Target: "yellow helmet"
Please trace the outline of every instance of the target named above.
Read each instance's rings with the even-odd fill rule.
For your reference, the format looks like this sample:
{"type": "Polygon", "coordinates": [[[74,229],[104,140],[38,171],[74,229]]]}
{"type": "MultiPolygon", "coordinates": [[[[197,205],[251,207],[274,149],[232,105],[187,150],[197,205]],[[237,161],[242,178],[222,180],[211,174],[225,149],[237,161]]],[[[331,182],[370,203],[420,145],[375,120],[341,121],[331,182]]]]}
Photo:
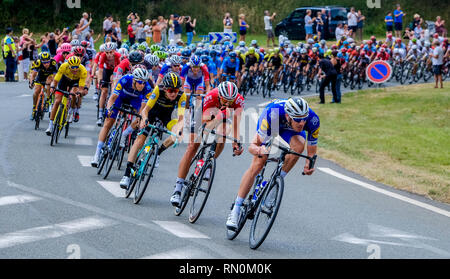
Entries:
{"type": "Polygon", "coordinates": [[[81,62],[80,58],[76,56],[73,56],[69,58],[67,62],[70,65],[68,66],[75,67],[79,67],[81,63],[81,62]]]}

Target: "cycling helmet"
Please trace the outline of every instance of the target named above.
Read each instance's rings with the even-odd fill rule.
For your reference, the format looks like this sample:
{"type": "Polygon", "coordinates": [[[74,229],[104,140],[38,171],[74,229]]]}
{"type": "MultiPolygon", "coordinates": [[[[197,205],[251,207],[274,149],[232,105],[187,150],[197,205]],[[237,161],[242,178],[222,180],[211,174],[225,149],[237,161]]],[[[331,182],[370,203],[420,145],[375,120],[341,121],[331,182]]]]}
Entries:
{"type": "Polygon", "coordinates": [[[360,55],[363,55],[361,56],[365,55],[366,55],[366,54],[365,50],[361,50],[360,55]]]}
{"type": "Polygon", "coordinates": [[[105,52],[112,51],[116,50],[115,49],[113,43],[109,42],[107,43],[106,43],[104,47],[105,47],[105,52]]]}
{"type": "Polygon", "coordinates": [[[122,43],[121,48],[124,48],[128,51],[130,51],[130,46],[127,44],[123,44],[122,43]]]}
{"type": "Polygon", "coordinates": [[[385,48],[383,47],[381,47],[380,50],[381,53],[384,53],[385,52],[385,48]]]}
{"type": "Polygon", "coordinates": [[[70,67],[79,67],[81,63],[81,61],[79,57],[77,56],[72,56],[68,59],[67,63],[68,63],[70,67]]]}
{"type": "Polygon", "coordinates": [[[129,57],[128,58],[130,62],[130,63],[134,64],[141,63],[143,59],[142,54],[140,52],[136,51],[133,51],[129,53],[129,57]]]}
{"type": "Polygon", "coordinates": [[[202,52],[202,56],[203,55],[209,56],[210,55],[210,51],[208,49],[204,49],[202,52]]]}
{"type": "Polygon", "coordinates": [[[100,52],[105,52],[105,44],[101,44],[99,48],[100,52]]]}
{"type": "Polygon", "coordinates": [[[314,40],[310,38],[310,39],[307,40],[307,43],[311,45],[314,44],[314,40]]]}
{"type": "Polygon", "coordinates": [[[291,118],[304,118],[308,117],[309,113],[309,107],[308,103],[302,98],[300,97],[297,97],[293,98],[289,98],[286,102],[284,107],[285,111],[289,116],[291,118]]]}
{"type": "Polygon", "coordinates": [[[128,53],[127,49],[123,48],[120,48],[118,51],[118,53],[120,53],[122,57],[127,57],[128,55],[128,53]]]}
{"type": "Polygon", "coordinates": [[[348,45],[349,43],[346,39],[343,43],[343,45],[348,45]]]}
{"type": "Polygon", "coordinates": [[[236,52],[231,52],[230,51],[229,56],[231,59],[235,59],[237,56],[236,52]]]}
{"type": "Polygon", "coordinates": [[[371,40],[373,41],[377,39],[376,38],[373,34],[370,39],[371,40]]]}
{"type": "Polygon", "coordinates": [[[252,40],[251,43],[251,45],[257,45],[257,40],[252,40]]]}
{"type": "Polygon", "coordinates": [[[279,53],[280,52],[280,48],[276,47],[274,50],[275,53],[279,53]]]}
{"type": "Polygon", "coordinates": [[[332,45],[331,49],[333,50],[338,49],[337,45],[333,44],[335,45],[332,45]]]}
{"type": "Polygon", "coordinates": [[[354,43],[354,39],[353,38],[349,38],[347,39],[348,43],[352,44],[350,43],[354,43]]]}
{"type": "Polygon", "coordinates": [[[245,47],[245,41],[240,41],[239,44],[240,47],[245,47]]]}
{"type": "Polygon", "coordinates": [[[73,47],[73,53],[78,56],[84,56],[85,53],[85,49],[81,46],[77,46],[73,47]]]}
{"type": "Polygon", "coordinates": [[[431,43],[429,41],[425,41],[424,46],[427,47],[427,48],[431,46],[431,43]]]}
{"type": "Polygon", "coordinates": [[[395,54],[399,54],[400,53],[398,48],[394,48],[393,53],[395,54]]]}
{"type": "Polygon", "coordinates": [[[321,39],[323,40],[320,41],[320,45],[325,45],[326,44],[326,40],[321,39]]]}
{"type": "Polygon", "coordinates": [[[70,43],[71,46],[79,46],[80,44],[81,43],[77,40],[72,40],[70,43]]]}
{"type": "Polygon", "coordinates": [[[347,49],[346,48],[342,48],[341,51],[342,53],[346,53],[347,51],[347,49]]]}
{"type": "Polygon", "coordinates": [[[318,49],[315,47],[313,47],[312,50],[313,53],[316,53],[318,49]]]}
{"type": "Polygon", "coordinates": [[[324,57],[328,57],[331,56],[332,52],[331,48],[330,50],[327,50],[324,55],[324,57]]]}
{"type": "Polygon", "coordinates": [[[417,41],[417,38],[412,38],[411,42],[412,41],[414,43],[418,42],[417,41]]]}
{"type": "Polygon", "coordinates": [[[182,61],[181,57],[177,55],[174,55],[170,57],[169,60],[172,66],[173,65],[181,65],[182,61]]]}
{"type": "Polygon", "coordinates": [[[146,52],[147,48],[147,46],[142,43],[143,44],[138,44],[140,45],[136,48],[141,51],[146,52]]]}
{"type": "Polygon", "coordinates": [[[320,48],[320,44],[319,43],[315,43],[313,46],[313,47],[320,48]]]}
{"type": "Polygon", "coordinates": [[[90,44],[89,42],[84,40],[84,41],[81,42],[81,46],[85,48],[89,48],[90,44]]]}
{"type": "Polygon", "coordinates": [[[232,82],[226,81],[221,83],[220,83],[218,87],[219,96],[229,101],[234,101],[236,98],[238,94],[238,90],[236,85],[232,82]]]}
{"type": "Polygon", "coordinates": [[[199,57],[196,55],[195,55],[190,58],[190,62],[191,66],[200,66],[201,61],[199,57]]]}
{"type": "Polygon", "coordinates": [[[157,51],[161,50],[160,49],[159,45],[153,44],[155,45],[151,45],[150,49],[153,54],[157,51]]]}
{"type": "Polygon", "coordinates": [[[141,67],[134,69],[132,73],[133,77],[133,79],[138,80],[147,81],[148,79],[148,71],[144,68],[139,68],[141,67]]]}
{"type": "Polygon", "coordinates": [[[146,59],[144,60],[148,62],[146,63],[148,63],[153,67],[159,65],[159,58],[156,56],[151,54],[147,54],[144,59],[146,59]]]}
{"type": "Polygon", "coordinates": [[[304,48],[302,49],[301,49],[300,53],[303,54],[307,54],[307,50],[304,48]]]}
{"type": "Polygon", "coordinates": [[[62,53],[63,52],[71,52],[72,48],[72,46],[68,43],[63,43],[61,46],[62,53]]]}
{"type": "Polygon", "coordinates": [[[418,50],[417,45],[412,45],[411,49],[413,50],[417,50],[417,48],[418,50]]]}
{"type": "Polygon", "coordinates": [[[209,60],[209,56],[205,55],[202,55],[200,58],[203,63],[207,63],[209,60]]]}
{"type": "Polygon", "coordinates": [[[176,73],[172,72],[168,72],[170,73],[165,74],[162,80],[162,83],[163,87],[177,89],[181,87],[181,80],[180,76],[176,73]]]}
{"type": "Polygon", "coordinates": [[[401,43],[402,41],[402,39],[401,38],[397,38],[396,41],[396,43],[401,43]]]}
{"type": "Polygon", "coordinates": [[[265,49],[264,48],[260,48],[259,51],[260,53],[264,54],[265,53],[265,49]]]}
{"type": "Polygon", "coordinates": [[[113,42],[111,42],[113,50],[117,50],[117,45],[118,47],[117,43],[113,42]]]}
{"type": "Polygon", "coordinates": [[[190,57],[191,53],[191,50],[188,48],[186,48],[181,51],[181,55],[184,57],[190,57]]]}
{"type": "Polygon", "coordinates": [[[250,54],[254,54],[255,52],[255,48],[253,47],[249,47],[248,52],[250,54]]]}
{"type": "MultiPolygon", "coordinates": [[[[354,56],[358,56],[358,51],[354,50],[351,54],[354,56]]],[[[360,52],[365,54],[365,51],[363,50],[360,52]]]]}
{"type": "Polygon", "coordinates": [[[51,57],[50,53],[46,52],[41,52],[39,55],[39,60],[42,62],[50,61],[51,57]]]}
{"type": "Polygon", "coordinates": [[[387,44],[384,43],[380,46],[386,49],[387,48],[388,48],[387,44]]]}
{"type": "Polygon", "coordinates": [[[57,55],[62,53],[63,52],[59,46],[56,51],[56,53],[57,55]]]}

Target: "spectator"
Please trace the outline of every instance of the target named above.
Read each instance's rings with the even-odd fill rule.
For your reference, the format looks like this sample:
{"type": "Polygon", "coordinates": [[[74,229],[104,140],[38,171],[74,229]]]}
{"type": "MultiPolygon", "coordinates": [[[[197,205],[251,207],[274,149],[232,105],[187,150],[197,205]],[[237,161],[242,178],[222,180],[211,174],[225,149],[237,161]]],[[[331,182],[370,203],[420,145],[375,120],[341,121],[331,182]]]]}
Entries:
{"type": "Polygon", "coordinates": [[[363,16],[361,10],[358,10],[357,17],[357,30],[356,37],[358,41],[362,42],[363,40],[363,30],[365,18],[364,14],[363,16]]]}
{"type": "Polygon", "coordinates": [[[435,32],[439,34],[439,36],[444,37],[448,36],[447,35],[447,31],[445,27],[445,20],[441,20],[441,17],[439,16],[436,17],[435,28],[435,32]]]}
{"type": "Polygon", "coordinates": [[[119,48],[122,42],[122,36],[121,25],[120,21],[116,21],[116,25],[115,30],[117,37],[117,38],[119,42],[119,48]]]}
{"type": "Polygon", "coordinates": [[[389,36],[387,35],[392,34],[394,22],[394,20],[392,16],[392,14],[390,11],[385,18],[386,28],[386,36],[389,36]]]}
{"type": "Polygon", "coordinates": [[[333,65],[337,73],[336,88],[336,95],[337,99],[333,99],[335,98],[333,97],[332,103],[340,103],[341,101],[341,92],[342,72],[342,66],[345,62],[345,60],[342,55],[340,59],[338,52],[339,51],[333,51],[332,54],[330,61],[333,65]]]}
{"type": "Polygon", "coordinates": [[[143,29],[143,31],[145,34],[145,40],[148,45],[151,45],[152,35],[153,37],[152,30],[151,21],[150,19],[146,19],[145,21],[145,25],[143,29]]]}
{"type": "Polygon", "coordinates": [[[111,39],[111,43],[112,42],[119,44],[119,40],[117,36],[116,27],[117,27],[116,22],[114,22],[112,23],[112,27],[111,29],[107,31],[107,37],[108,35],[111,39]]]}
{"type": "Polygon", "coordinates": [[[352,37],[353,33],[353,31],[351,28],[350,30],[347,24],[344,24],[344,34],[346,37],[347,38],[352,37]]]}
{"type": "Polygon", "coordinates": [[[245,38],[247,31],[247,30],[249,27],[245,20],[245,16],[244,14],[240,14],[239,17],[239,28],[240,26],[239,32],[240,36],[239,41],[244,41],[245,43],[245,38]]]}
{"type": "Polygon", "coordinates": [[[22,31],[23,35],[20,37],[18,47],[19,45],[19,50],[22,54],[23,55],[18,55],[22,57],[21,61],[19,58],[19,65],[20,63],[23,70],[23,76],[26,81],[28,79],[28,75],[30,64],[30,60],[31,52],[30,47],[33,42],[33,39],[31,38],[32,34],[33,33],[29,34],[29,30],[25,27],[22,31]]]}
{"type": "Polygon", "coordinates": [[[168,33],[168,41],[170,42],[171,40],[174,41],[174,15],[170,15],[169,23],[168,28],[169,28],[168,33]]]}
{"type": "Polygon", "coordinates": [[[307,10],[306,12],[305,21],[305,30],[306,36],[305,40],[307,41],[310,37],[311,39],[313,35],[313,24],[315,20],[315,18],[311,18],[311,10],[307,10]]]}
{"type": "Polygon", "coordinates": [[[232,30],[233,20],[230,15],[231,14],[227,12],[223,20],[224,29],[224,33],[232,33],[232,30]]]}
{"type": "Polygon", "coordinates": [[[176,14],[175,13],[173,22],[174,28],[174,41],[176,41],[179,39],[181,39],[182,29],[181,24],[184,20],[184,16],[181,17],[176,14]]]}
{"type": "Polygon", "coordinates": [[[158,44],[161,43],[162,39],[162,35],[161,26],[155,18],[152,22],[153,39],[154,43],[158,44]]]}
{"type": "MultiPolygon", "coordinates": [[[[90,18],[87,24],[83,26],[80,25],[82,24],[76,24],[73,31],[72,32],[72,37],[78,36],[76,37],[81,41],[85,39],[86,31],[89,27],[92,21],[92,18],[90,18]]],[[[112,28],[108,29],[111,30],[111,29],[112,28]]]]}
{"type": "Polygon", "coordinates": [[[321,38],[322,33],[323,35],[324,29],[324,24],[322,20],[322,15],[320,11],[318,13],[317,11],[316,24],[316,28],[318,39],[319,41],[321,38]]]}
{"type": "Polygon", "coordinates": [[[112,14],[107,14],[105,19],[103,23],[103,31],[106,37],[106,35],[107,31],[111,30],[112,26],[113,18],[111,15],[112,14]]]}
{"type": "Polygon", "coordinates": [[[326,87],[331,83],[332,91],[333,95],[333,99],[336,103],[340,103],[340,99],[338,98],[336,90],[337,74],[336,70],[330,60],[322,57],[319,63],[319,69],[318,76],[323,78],[319,89],[320,95],[320,100],[319,104],[324,104],[325,102],[325,96],[324,92],[325,88],[326,87]]]}
{"type": "Polygon", "coordinates": [[[341,23],[337,24],[337,27],[335,31],[336,39],[338,41],[340,41],[342,36],[344,35],[344,32],[343,25],[344,24],[341,23]]]}
{"type": "Polygon", "coordinates": [[[433,70],[435,78],[435,87],[433,88],[438,88],[438,84],[440,81],[441,88],[443,88],[442,71],[444,52],[440,44],[439,40],[435,39],[433,42],[434,49],[432,55],[432,60],[433,70]]]}
{"type": "Polygon", "coordinates": [[[5,81],[8,82],[14,82],[15,80],[15,73],[17,66],[17,57],[16,46],[12,37],[13,33],[13,29],[11,28],[7,28],[6,31],[6,35],[2,42],[3,44],[3,57],[5,60],[6,70],[5,77],[5,81]]]}
{"type": "Polygon", "coordinates": [[[167,43],[167,34],[168,20],[164,19],[163,15],[158,17],[158,22],[157,24],[160,30],[161,34],[161,41],[163,45],[166,45],[167,43]]]}
{"type": "MultiPolygon", "coordinates": [[[[49,51],[52,56],[55,56],[58,46],[56,42],[56,38],[54,33],[50,33],[48,36],[48,45],[49,51]]],[[[89,36],[89,33],[86,35],[89,36]]]]}
{"type": "Polygon", "coordinates": [[[81,35],[81,40],[85,40],[85,39],[87,35],[90,31],[90,27],[89,27],[92,21],[92,19],[90,15],[86,12],[84,12],[81,19],[80,20],[79,26],[81,29],[82,30],[81,35]],[[83,27],[87,26],[86,27],[86,28],[83,27]]]}
{"type": "Polygon", "coordinates": [[[348,28],[352,31],[351,36],[353,39],[357,30],[358,18],[357,12],[356,14],[355,9],[354,7],[351,7],[350,11],[347,16],[348,20],[348,28]]]}
{"type": "Polygon", "coordinates": [[[324,9],[322,9],[321,13],[322,21],[324,25],[324,31],[321,38],[326,39],[329,37],[328,27],[329,29],[329,21],[326,10],[324,9]]]}
{"type": "Polygon", "coordinates": [[[411,28],[413,30],[419,25],[423,24],[423,20],[420,16],[419,14],[415,14],[414,17],[411,28]]]}
{"type": "Polygon", "coordinates": [[[91,49],[95,47],[95,43],[98,41],[101,36],[101,34],[98,34],[97,38],[96,39],[92,38],[94,37],[94,31],[95,30],[91,29],[89,34],[87,35],[86,40],[90,42],[91,49]]]}
{"type": "Polygon", "coordinates": [[[144,26],[143,22],[139,22],[137,25],[136,36],[137,41],[139,44],[146,41],[146,35],[144,31],[144,26]]]}
{"type": "Polygon", "coordinates": [[[413,38],[414,34],[412,30],[411,31],[410,27],[406,27],[403,36],[401,37],[405,40],[411,40],[413,38]]]}
{"type": "Polygon", "coordinates": [[[398,39],[399,38],[401,37],[401,33],[403,29],[403,17],[407,14],[402,12],[400,4],[397,4],[397,9],[393,12],[394,18],[395,35],[398,39]]]}
{"type": "Polygon", "coordinates": [[[424,32],[421,26],[421,23],[419,23],[414,29],[414,37],[418,39],[422,38],[424,34],[424,32]]]}
{"type": "Polygon", "coordinates": [[[136,35],[137,31],[133,28],[133,21],[131,20],[126,21],[129,23],[127,28],[127,32],[129,37],[129,41],[131,45],[135,44],[136,40],[136,35]]]}
{"type": "Polygon", "coordinates": [[[273,22],[275,15],[276,17],[276,13],[273,13],[271,17],[270,14],[268,10],[264,11],[265,16],[264,17],[265,30],[267,34],[267,47],[271,47],[269,43],[271,38],[274,48],[276,45],[275,46],[274,34],[272,28],[272,20],[273,22]]]}
{"type": "Polygon", "coordinates": [[[185,24],[185,28],[187,37],[187,45],[190,45],[192,42],[194,34],[195,36],[195,31],[194,29],[196,25],[196,19],[192,20],[190,16],[186,16],[185,24]]]}

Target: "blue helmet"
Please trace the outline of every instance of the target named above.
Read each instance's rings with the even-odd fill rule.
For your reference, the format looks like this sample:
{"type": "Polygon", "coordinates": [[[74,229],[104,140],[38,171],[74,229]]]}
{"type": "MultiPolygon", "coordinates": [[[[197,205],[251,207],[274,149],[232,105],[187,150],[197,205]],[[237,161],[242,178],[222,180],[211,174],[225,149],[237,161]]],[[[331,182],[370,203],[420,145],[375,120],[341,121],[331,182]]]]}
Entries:
{"type": "Polygon", "coordinates": [[[210,56],[213,57],[217,56],[218,54],[217,50],[213,49],[210,51],[210,56]]]}
{"type": "Polygon", "coordinates": [[[227,46],[227,51],[233,51],[234,47],[231,43],[230,45],[227,46]]]}
{"type": "Polygon", "coordinates": [[[194,52],[194,56],[195,55],[200,57],[202,55],[202,51],[198,49],[194,52]]]}
{"type": "Polygon", "coordinates": [[[203,63],[207,63],[209,60],[209,56],[207,55],[202,55],[200,58],[203,63]]]}
{"type": "Polygon", "coordinates": [[[238,55],[234,52],[230,52],[229,55],[230,58],[236,58],[237,56],[238,55]]]}
{"type": "Polygon", "coordinates": [[[209,50],[206,49],[202,51],[202,55],[204,55],[209,56],[210,52],[209,54],[209,50]]]}
{"type": "Polygon", "coordinates": [[[186,48],[182,50],[181,55],[184,57],[190,57],[191,55],[191,50],[187,48],[186,48]]]}
{"type": "Polygon", "coordinates": [[[200,66],[201,61],[199,57],[196,55],[195,55],[190,58],[190,62],[192,66],[200,66]]]}

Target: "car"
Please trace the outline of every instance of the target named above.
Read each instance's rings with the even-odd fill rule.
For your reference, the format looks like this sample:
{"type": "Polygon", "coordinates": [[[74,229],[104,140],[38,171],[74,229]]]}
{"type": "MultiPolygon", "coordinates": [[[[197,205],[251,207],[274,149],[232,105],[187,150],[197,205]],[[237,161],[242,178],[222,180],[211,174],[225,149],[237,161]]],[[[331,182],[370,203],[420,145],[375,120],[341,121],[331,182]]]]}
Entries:
{"type": "MultiPolygon", "coordinates": [[[[335,39],[335,29],[339,23],[347,24],[347,16],[349,9],[344,7],[336,6],[316,6],[314,7],[303,7],[295,9],[292,13],[275,26],[275,35],[278,36],[282,35],[290,39],[297,40],[304,40],[306,35],[305,28],[305,18],[307,10],[311,10],[312,14],[311,15],[312,18],[316,16],[318,11],[322,11],[324,8],[329,19],[329,23],[325,27],[325,33],[323,38],[328,39],[335,39]]],[[[315,23],[312,30],[316,30],[316,25],[315,23]]]]}

